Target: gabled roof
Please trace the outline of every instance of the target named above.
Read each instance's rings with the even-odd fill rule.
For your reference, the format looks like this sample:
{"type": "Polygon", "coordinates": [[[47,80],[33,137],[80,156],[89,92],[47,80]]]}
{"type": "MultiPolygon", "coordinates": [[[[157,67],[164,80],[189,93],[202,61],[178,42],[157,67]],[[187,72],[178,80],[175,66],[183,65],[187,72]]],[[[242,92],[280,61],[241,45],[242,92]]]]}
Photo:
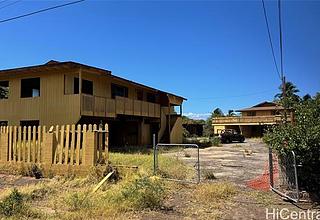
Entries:
{"type": "Polygon", "coordinates": [[[21,74],[33,72],[33,73],[41,71],[56,70],[66,70],[72,68],[81,68],[85,70],[90,70],[101,74],[105,74],[113,78],[127,82],[134,85],[152,90],[156,92],[159,92],[174,96],[184,100],[188,100],[187,99],[181,96],[177,95],[144,85],[121,77],[113,75],[111,71],[95,67],[71,61],[62,62],[54,60],[50,60],[44,64],[32,66],[23,67],[19,68],[14,68],[10,69],[0,70],[0,75],[3,74],[19,73],[21,74]]]}
{"type": "Polygon", "coordinates": [[[261,111],[272,110],[283,110],[284,108],[280,105],[274,102],[270,102],[266,101],[261,103],[260,103],[249,108],[239,109],[241,110],[235,110],[238,112],[257,111],[261,111]]]}

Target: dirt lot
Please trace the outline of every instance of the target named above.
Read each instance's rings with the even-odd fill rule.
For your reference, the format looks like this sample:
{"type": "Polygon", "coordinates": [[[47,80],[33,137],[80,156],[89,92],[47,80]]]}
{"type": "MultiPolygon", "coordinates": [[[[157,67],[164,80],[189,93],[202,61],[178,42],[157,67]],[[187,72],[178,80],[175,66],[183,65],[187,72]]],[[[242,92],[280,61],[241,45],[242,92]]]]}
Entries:
{"type": "MultiPolygon", "coordinates": [[[[211,147],[200,150],[200,157],[202,173],[206,170],[212,172],[215,178],[211,180],[205,180],[202,174],[203,183],[199,185],[195,184],[185,184],[170,182],[169,189],[163,205],[160,209],[152,210],[145,209],[126,212],[120,215],[119,219],[196,219],[224,219],[228,220],[237,219],[254,219],[259,220],[266,219],[266,208],[279,210],[286,208],[291,211],[295,211],[300,212],[307,209],[318,210],[311,204],[303,203],[298,205],[292,204],[283,200],[273,192],[256,190],[247,186],[247,182],[259,176],[267,169],[268,153],[267,147],[260,140],[255,139],[240,143],[225,144],[219,147],[211,147]],[[218,191],[225,185],[231,185],[233,189],[237,193],[229,193],[228,189],[220,194],[215,194],[215,190],[210,192],[215,198],[206,200],[206,184],[218,191]],[[202,193],[200,200],[197,194],[202,193]]],[[[36,185],[40,182],[49,186],[55,183],[57,180],[44,179],[36,180],[34,178],[0,174],[0,193],[6,189],[15,187],[19,189],[28,185],[36,185]]],[[[64,214],[57,215],[60,213],[65,213],[65,209],[56,209],[51,203],[56,200],[45,199],[37,202],[30,202],[31,206],[45,212],[44,219],[49,216],[53,219],[60,219],[64,214]]],[[[197,149],[186,149],[186,150],[173,153],[166,153],[167,156],[176,157],[184,161],[191,167],[196,163],[197,149]]],[[[79,181],[75,180],[70,182],[57,182],[65,185],[61,189],[58,185],[52,192],[51,197],[57,197],[60,190],[64,187],[68,190],[78,191],[79,181]]],[[[150,165],[152,155],[147,155],[143,156],[138,154],[137,157],[149,158],[148,163],[150,165]]],[[[75,219],[66,217],[63,219],[75,219]]],[[[132,157],[130,154],[125,157],[132,157]]],[[[103,219],[94,217],[93,219],[103,219]]]]}
{"type": "MultiPolygon", "coordinates": [[[[200,158],[201,170],[209,170],[213,172],[218,181],[229,181],[237,184],[243,186],[245,185],[246,181],[250,180],[262,174],[268,165],[268,149],[266,145],[259,139],[250,139],[243,143],[238,143],[224,144],[218,147],[211,147],[203,149],[200,149],[200,158]]],[[[184,160],[192,165],[196,162],[196,156],[197,154],[195,149],[189,149],[185,150],[192,156],[190,157],[180,157],[184,160]]]]}

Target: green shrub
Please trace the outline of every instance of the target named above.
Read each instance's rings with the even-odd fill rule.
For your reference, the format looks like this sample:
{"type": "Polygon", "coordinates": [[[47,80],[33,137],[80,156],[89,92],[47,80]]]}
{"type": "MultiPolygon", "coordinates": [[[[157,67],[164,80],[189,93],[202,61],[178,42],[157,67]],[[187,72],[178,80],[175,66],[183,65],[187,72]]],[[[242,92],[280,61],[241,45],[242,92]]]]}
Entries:
{"type": "Polygon", "coordinates": [[[280,158],[289,154],[294,151],[296,155],[297,164],[301,164],[302,166],[298,168],[299,185],[307,190],[316,191],[320,191],[320,187],[318,183],[320,182],[320,169],[319,171],[320,163],[320,94],[318,93],[316,97],[313,99],[295,104],[294,108],[295,110],[295,118],[294,123],[285,123],[275,126],[269,128],[264,137],[264,141],[277,151],[280,156],[280,158]]]}
{"type": "Polygon", "coordinates": [[[124,188],[121,193],[123,199],[127,200],[132,207],[136,209],[141,209],[148,208],[153,209],[161,207],[162,204],[165,196],[165,192],[163,184],[160,179],[156,178],[157,177],[151,178],[147,177],[143,176],[145,177],[140,177],[130,182],[126,185],[125,184],[124,188]]]}
{"type": "Polygon", "coordinates": [[[75,192],[70,194],[65,198],[65,202],[68,207],[70,211],[78,211],[82,209],[87,208],[91,206],[89,199],[88,200],[87,196],[89,192],[75,192]]]}
{"type": "Polygon", "coordinates": [[[204,170],[202,173],[202,174],[204,178],[204,179],[209,180],[213,180],[217,179],[214,174],[212,170],[204,170]]]}
{"type": "Polygon", "coordinates": [[[24,209],[24,205],[23,196],[17,189],[13,189],[9,196],[5,197],[3,201],[0,202],[0,213],[5,216],[11,216],[22,213],[24,209]]]}
{"type": "Polygon", "coordinates": [[[212,139],[211,137],[211,142],[213,146],[220,146],[221,145],[221,141],[219,137],[213,137],[212,139]]]}

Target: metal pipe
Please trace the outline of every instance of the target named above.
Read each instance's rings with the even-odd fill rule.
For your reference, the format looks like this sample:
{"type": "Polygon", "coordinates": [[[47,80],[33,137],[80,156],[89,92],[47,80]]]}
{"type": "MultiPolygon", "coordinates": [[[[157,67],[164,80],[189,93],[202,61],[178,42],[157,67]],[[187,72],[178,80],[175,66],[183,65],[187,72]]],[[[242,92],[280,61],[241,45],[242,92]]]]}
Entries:
{"type": "Polygon", "coordinates": [[[293,160],[294,162],[293,167],[294,165],[295,179],[296,188],[297,198],[297,202],[299,202],[299,197],[300,199],[299,192],[298,177],[297,167],[296,162],[296,156],[294,152],[295,151],[291,151],[293,155],[293,160]]]}

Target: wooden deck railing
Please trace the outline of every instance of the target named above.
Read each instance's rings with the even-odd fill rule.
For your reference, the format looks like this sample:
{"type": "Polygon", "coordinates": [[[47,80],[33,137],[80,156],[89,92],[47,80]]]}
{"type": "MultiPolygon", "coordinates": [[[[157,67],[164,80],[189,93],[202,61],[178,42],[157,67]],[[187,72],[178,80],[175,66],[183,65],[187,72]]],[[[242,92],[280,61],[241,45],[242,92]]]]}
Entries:
{"type": "Polygon", "coordinates": [[[114,117],[119,114],[122,115],[127,115],[140,116],[160,118],[160,104],[153,103],[122,97],[117,96],[113,99],[109,98],[82,94],[81,99],[81,115],[91,116],[110,117],[114,117]]]}
{"type": "Polygon", "coordinates": [[[217,117],[213,118],[212,123],[215,124],[244,124],[248,123],[265,124],[273,124],[277,123],[281,121],[281,116],[279,115],[271,115],[269,116],[242,116],[224,117],[217,117]]]}

